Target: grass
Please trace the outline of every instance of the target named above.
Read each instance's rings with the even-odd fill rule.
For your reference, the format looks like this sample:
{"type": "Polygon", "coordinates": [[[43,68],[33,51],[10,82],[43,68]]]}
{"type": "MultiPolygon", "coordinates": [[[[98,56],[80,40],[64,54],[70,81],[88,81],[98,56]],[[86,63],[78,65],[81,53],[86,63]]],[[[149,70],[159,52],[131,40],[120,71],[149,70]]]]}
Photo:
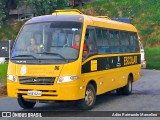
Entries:
{"type": "Polygon", "coordinates": [[[8,64],[4,63],[6,64],[0,64],[0,83],[5,83],[6,81],[7,74],[7,70],[8,64]]]}
{"type": "Polygon", "coordinates": [[[147,69],[155,69],[160,70],[160,48],[156,47],[154,48],[145,48],[145,54],[147,65],[147,69]]]}

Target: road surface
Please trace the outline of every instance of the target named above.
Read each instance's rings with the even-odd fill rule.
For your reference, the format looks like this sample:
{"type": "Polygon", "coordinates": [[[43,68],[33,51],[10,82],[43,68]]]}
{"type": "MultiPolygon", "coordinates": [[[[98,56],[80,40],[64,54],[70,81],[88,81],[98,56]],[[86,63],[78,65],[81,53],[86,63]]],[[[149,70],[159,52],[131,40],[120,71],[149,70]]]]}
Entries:
{"type": "MultiPolygon", "coordinates": [[[[132,95],[128,96],[119,96],[114,93],[108,93],[98,96],[97,95],[97,99],[95,107],[92,111],[160,111],[160,71],[154,70],[142,70],[141,73],[141,80],[134,83],[133,86],[133,91],[132,95]]],[[[42,111],[47,110],[52,111],[56,110],[61,111],[73,111],[78,110],[76,106],[74,104],[68,103],[37,103],[33,110],[34,111],[42,111]]],[[[0,98],[0,111],[25,111],[24,109],[20,108],[16,100],[16,99],[5,97],[4,98],[0,98]]],[[[153,119],[157,119],[159,118],[155,118],[153,119]]],[[[63,118],[66,119],[68,118],[63,118]]]]}

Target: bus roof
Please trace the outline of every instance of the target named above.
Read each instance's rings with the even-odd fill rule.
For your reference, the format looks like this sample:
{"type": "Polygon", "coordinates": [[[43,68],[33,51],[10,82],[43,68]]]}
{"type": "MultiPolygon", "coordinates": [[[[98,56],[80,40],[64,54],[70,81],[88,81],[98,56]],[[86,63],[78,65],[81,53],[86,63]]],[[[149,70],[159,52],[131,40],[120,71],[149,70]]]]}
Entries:
{"type": "Polygon", "coordinates": [[[83,19],[84,17],[80,15],[73,15],[69,14],[71,15],[46,15],[42,16],[34,17],[26,22],[25,24],[35,23],[44,22],[60,21],[70,21],[81,22],[85,21],[83,19]]]}
{"type": "Polygon", "coordinates": [[[52,14],[52,15],[59,14],[84,14],[82,12],[76,9],[68,9],[64,10],[55,10],[52,14]]]}
{"type": "Polygon", "coordinates": [[[90,20],[90,18],[93,22],[94,26],[103,27],[112,29],[116,29],[120,30],[129,31],[137,32],[137,29],[131,24],[122,22],[109,19],[103,18],[98,18],[93,16],[83,15],[85,16],[84,19],[86,19],[90,20]]]}
{"type": "Polygon", "coordinates": [[[57,10],[53,13],[51,14],[53,15],[47,15],[35,17],[26,22],[26,24],[33,23],[41,22],[54,21],[71,21],[80,22],[84,22],[84,21],[89,25],[100,27],[103,27],[113,29],[117,29],[127,31],[132,31],[137,32],[137,29],[132,25],[128,23],[121,22],[113,20],[112,20],[107,16],[91,16],[83,14],[83,13],[76,9],[68,9],[66,10],[57,10]]]}

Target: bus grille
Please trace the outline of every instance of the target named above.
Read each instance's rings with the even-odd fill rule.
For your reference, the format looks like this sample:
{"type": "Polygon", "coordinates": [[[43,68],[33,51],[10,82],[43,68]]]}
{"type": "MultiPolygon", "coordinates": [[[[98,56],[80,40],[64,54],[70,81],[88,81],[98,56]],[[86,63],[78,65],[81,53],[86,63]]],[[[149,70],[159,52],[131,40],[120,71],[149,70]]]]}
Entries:
{"type": "Polygon", "coordinates": [[[53,77],[19,77],[20,84],[24,84],[33,85],[53,85],[55,80],[55,78],[53,77]]]}

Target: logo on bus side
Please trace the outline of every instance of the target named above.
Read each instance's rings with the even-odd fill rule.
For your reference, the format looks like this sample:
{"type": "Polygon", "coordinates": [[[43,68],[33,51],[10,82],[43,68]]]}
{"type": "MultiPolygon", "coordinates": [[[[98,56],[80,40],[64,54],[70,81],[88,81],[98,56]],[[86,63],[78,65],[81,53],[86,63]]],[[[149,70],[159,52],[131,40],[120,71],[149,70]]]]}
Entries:
{"type": "Polygon", "coordinates": [[[121,63],[120,56],[118,56],[118,59],[116,67],[117,65],[117,67],[121,67],[121,63]]]}
{"type": "Polygon", "coordinates": [[[127,56],[125,57],[124,58],[124,65],[130,65],[137,64],[137,60],[138,62],[137,57],[138,56],[127,56]]]}

